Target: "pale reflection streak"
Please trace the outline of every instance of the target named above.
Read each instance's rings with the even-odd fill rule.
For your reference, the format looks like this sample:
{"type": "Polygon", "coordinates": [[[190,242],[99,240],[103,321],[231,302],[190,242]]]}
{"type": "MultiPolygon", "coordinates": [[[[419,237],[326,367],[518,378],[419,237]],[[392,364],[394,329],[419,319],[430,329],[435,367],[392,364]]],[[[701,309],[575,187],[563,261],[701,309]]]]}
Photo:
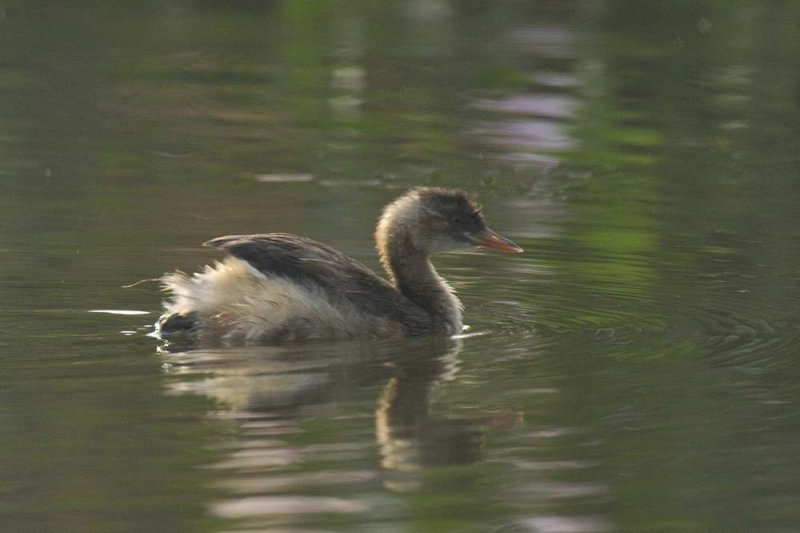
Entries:
{"type": "Polygon", "coordinates": [[[529,531],[539,533],[598,533],[613,530],[601,517],[577,517],[555,516],[537,516],[519,521],[515,526],[521,531],[529,531]]]}
{"type": "Polygon", "coordinates": [[[569,29],[555,26],[549,27],[538,26],[518,28],[509,38],[509,45],[529,63],[545,63],[549,67],[523,74],[530,82],[530,87],[519,89],[517,93],[494,98],[480,97],[472,101],[471,108],[490,114],[487,119],[476,119],[468,134],[493,148],[500,158],[528,163],[547,169],[559,164],[558,152],[575,149],[575,142],[569,133],[568,128],[577,111],[577,101],[573,92],[577,85],[577,78],[570,72],[572,60],[576,57],[574,36],[569,29]]]}
{"type": "Polygon", "coordinates": [[[364,60],[364,48],[363,23],[360,17],[336,16],[334,20],[333,34],[334,42],[334,64],[331,71],[331,90],[332,94],[328,101],[333,114],[338,119],[345,124],[359,119],[362,113],[363,95],[366,88],[366,72],[362,64],[364,60]]]}
{"type": "Polygon", "coordinates": [[[288,497],[274,496],[262,496],[260,497],[248,497],[219,503],[212,505],[212,513],[218,516],[226,518],[235,518],[284,514],[329,513],[350,513],[367,511],[370,507],[362,502],[345,500],[340,498],[326,497],[315,497],[293,496],[288,497]]]}

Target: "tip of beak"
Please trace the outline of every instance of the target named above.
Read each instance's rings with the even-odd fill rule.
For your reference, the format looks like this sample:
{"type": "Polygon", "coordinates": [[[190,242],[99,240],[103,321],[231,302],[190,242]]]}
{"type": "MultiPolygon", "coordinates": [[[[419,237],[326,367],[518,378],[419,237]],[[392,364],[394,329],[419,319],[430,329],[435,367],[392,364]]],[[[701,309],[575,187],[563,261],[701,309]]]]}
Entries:
{"type": "Polygon", "coordinates": [[[499,246],[495,245],[486,247],[488,246],[481,245],[484,247],[492,249],[504,253],[515,254],[524,252],[524,249],[516,245],[510,246],[499,246]]]}
{"type": "Polygon", "coordinates": [[[490,230],[486,230],[477,240],[476,244],[481,247],[494,250],[505,253],[522,253],[524,250],[514,242],[490,230]]]}

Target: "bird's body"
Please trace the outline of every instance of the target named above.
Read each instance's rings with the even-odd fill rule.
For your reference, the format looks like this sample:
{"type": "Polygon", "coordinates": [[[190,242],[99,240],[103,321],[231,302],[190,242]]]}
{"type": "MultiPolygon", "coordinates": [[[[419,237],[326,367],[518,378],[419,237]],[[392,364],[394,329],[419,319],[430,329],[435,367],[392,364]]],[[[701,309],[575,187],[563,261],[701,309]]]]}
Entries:
{"type": "Polygon", "coordinates": [[[220,237],[207,242],[207,246],[224,250],[229,255],[224,260],[190,276],[177,271],[162,278],[165,289],[173,294],[156,326],[162,337],[178,331],[189,331],[202,340],[242,344],[274,343],[307,339],[373,337],[410,337],[434,334],[454,334],[462,329],[461,305],[451,288],[436,272],[430,261],[430,254],[479,244],[509,252],[522,251],[517,246],[487,229],[477,208],[461,191],[417,188],[410,191],[386,207],[376,230],[377,247],[382,262],[390,276],[391,284],[362,264],[323,244],[306,238],[280,233],[220,237]]]}

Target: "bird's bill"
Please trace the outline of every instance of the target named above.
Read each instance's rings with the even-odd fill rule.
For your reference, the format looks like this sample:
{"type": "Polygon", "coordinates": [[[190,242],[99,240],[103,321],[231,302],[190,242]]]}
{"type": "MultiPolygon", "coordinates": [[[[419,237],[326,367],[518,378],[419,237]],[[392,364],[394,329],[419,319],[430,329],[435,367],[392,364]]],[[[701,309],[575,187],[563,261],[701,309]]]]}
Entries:
{"type": "Polygon", "coordinates": [[[524,250],[511,240],[506,238],[487,228],[475,236],[475,237],[473,242],[478,246],[485,248],[499,251],[505,253],[520,253],[524,250]]]}

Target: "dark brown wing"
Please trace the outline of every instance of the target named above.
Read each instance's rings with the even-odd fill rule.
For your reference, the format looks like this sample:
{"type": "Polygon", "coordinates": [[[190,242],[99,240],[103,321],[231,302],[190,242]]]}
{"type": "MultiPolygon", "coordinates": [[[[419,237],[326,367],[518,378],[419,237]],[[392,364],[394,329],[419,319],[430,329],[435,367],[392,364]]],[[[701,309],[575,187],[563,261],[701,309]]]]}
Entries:
{"type": "Polygon", "coordinates": [[[316,241],[290,234],[272,233],[273,234],[237,235],[219,237],[208,241],[203,245],[223,250],[235,257],[245,261],[262,273],[273,276],[279,276],[307,287],[318,287],[324,290],[331,301],[346,301],[370,316],[382,317],[402,323],[411,335],[426,333],[430,328],[430,319],[426,312],[410,301],[389,283],[365,266],[334,249],[316,241]]]}

